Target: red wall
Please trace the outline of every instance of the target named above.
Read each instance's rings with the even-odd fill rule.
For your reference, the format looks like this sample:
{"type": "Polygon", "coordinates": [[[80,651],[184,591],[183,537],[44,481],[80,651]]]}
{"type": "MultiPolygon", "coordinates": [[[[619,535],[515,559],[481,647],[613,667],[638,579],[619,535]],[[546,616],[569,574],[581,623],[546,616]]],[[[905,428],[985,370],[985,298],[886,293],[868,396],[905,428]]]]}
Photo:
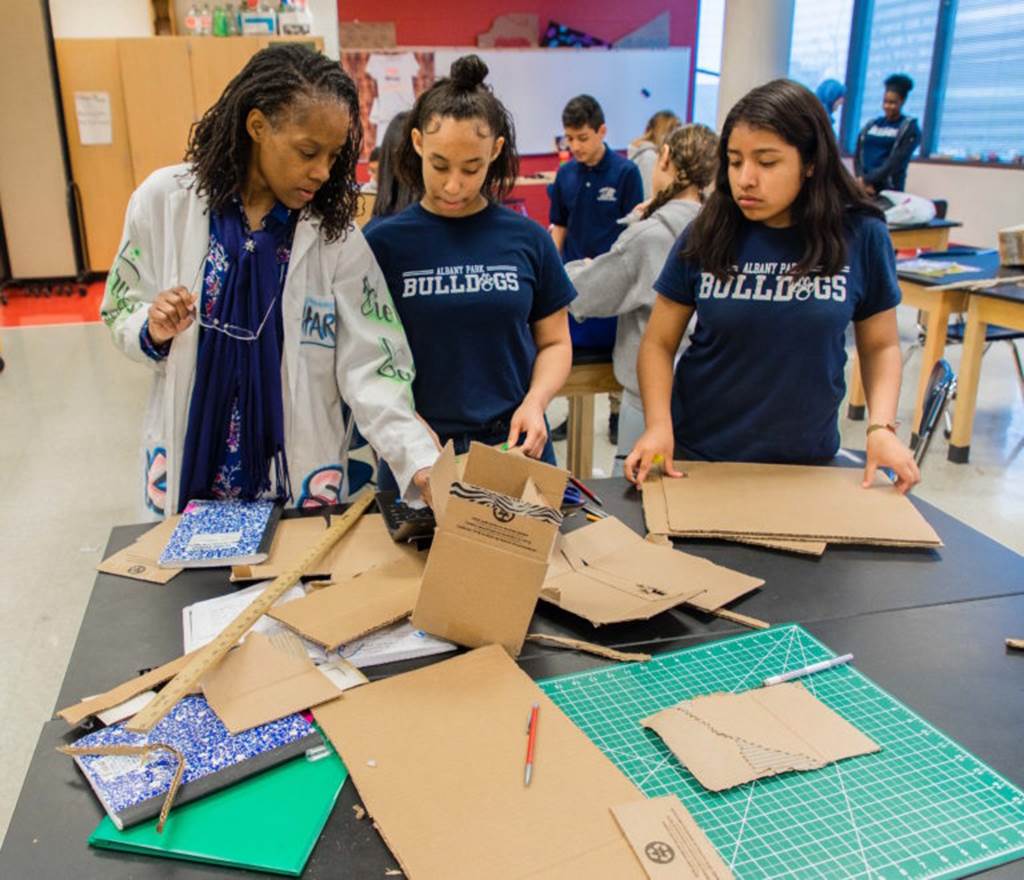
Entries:
{"type": "Polygon", "coordinates": [[[605,0],[563,0],[559,2],[537,0],[518,2],[507,0],[479,0],[475,2],[443,3],[427,0],[390,0],[384,3],[367,0],[338,0],[339,20],[395,21],[398,45],[421,46],[475,46],[477,35],[490,29],[495,17],[508,13],[537,13],[542,31],[550,19],[612,43],[667,10],[671,13],[671,45],[695,47],[697,23],[698,0],[632,0],[628,2],[605,0]]]}

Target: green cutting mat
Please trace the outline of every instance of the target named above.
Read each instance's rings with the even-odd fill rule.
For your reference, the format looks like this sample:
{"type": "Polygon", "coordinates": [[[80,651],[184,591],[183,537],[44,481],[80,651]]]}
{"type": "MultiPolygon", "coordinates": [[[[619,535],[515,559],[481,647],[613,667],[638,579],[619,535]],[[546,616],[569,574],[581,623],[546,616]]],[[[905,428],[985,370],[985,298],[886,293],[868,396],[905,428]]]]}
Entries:
{"type": "Polygon", "coordinates": [[[873,880],[917,880],[960,877],[1024,856],[1024,793],[850,666],[837,667],[802,679],[811,692],[877,742],[883,750],[813,771],[780,775],[718,793],[707,791],[682,767],[654,733],[640,727],[639,720],[682,700],[717,691],[739,692],[759,685],[765,677],[836,656],[800,626],[788,625],[657,656],[652,662],[611,667],[542,681],[540,686],[648,797],[677,794],[738,878],[869,878],[873,880]]]}

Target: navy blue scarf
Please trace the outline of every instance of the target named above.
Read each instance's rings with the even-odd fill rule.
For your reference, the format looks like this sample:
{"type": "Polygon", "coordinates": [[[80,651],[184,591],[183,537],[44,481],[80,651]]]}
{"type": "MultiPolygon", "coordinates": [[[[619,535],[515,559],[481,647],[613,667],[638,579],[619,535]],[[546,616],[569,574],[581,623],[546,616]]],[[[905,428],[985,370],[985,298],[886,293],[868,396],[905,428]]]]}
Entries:
{"type": "Polygon", "coordinates": [[[195,376],[182,461],[178,512],[192,499],[209,498],[219,468],[224,462],[226,441],[233,404],[237,398],[240,417],[241,499],[256,499],[271,490],[270,470],[273,463],[275,494],[281,501],[291,497],[285,452],[281,364],[283,339],[281,270],[277,254],[279,247],[290,246],[295,219],[278,208],[268,214],[260,231],[247,232],[240,203],[216,216],[220,241],[228,260],[228,270],[212,313],[202,317],[195,376]],[[213,323],[230,330],[233,335],[209,327],[213,323]],[[255,341],[236,338],[260,332],[255,341]]]}

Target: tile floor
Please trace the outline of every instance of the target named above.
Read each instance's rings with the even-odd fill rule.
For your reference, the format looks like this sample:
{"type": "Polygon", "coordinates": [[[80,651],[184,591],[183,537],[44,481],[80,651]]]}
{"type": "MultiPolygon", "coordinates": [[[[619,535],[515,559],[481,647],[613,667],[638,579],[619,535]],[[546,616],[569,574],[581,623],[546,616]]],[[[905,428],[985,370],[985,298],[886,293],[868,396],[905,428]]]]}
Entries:
{"type": "MultiPolygon", "coordinates": [[[[113,348],[102,323],[0,329],[0,351],[7,365],[0,379],[0,668],[4,671],[0,715],[7,722],[0,757],[0,835],[5,833],[41,725],[51,711],[111,526],[146,519],[139,497],[140,427],[149,381],[147,369],[128,361],[113,348]]],[[[986,355],[970,464],[960,467],[945,460],[946,441],[937,437],[925,463],[920,496],[1017,551],[1024,553],[1024,406],[1008,348],[1000,344],[986,355]]],[[[595,467],[608,475],[614,452],[606,437],[607,397],[598,401],[595,467]]],[[[919,357],[910,363],[899,415],[909,420],[919,357]]],[[[844,446],[863,450],[864,424],[842,420],[844,446]]],[[[913,312],[901,310],[901,330],[908,341],[912,336],[913,312]]],[[[548,416],[555,425],[565,416],[565,401],[555,401],[548,416]]],[[[955,369],[960,353],[954,348],[949,354],[955,369]]],[[[557,449],[564,459],[564,442],[557,449]]]]}

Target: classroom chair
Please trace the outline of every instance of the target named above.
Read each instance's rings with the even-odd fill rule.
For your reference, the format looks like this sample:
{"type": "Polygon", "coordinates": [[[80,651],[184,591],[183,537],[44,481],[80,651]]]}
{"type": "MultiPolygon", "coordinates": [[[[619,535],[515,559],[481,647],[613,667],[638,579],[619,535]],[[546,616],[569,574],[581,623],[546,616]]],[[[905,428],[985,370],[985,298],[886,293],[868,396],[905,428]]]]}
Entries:
{"type": "Polygon", "coordinates": [[[916,444],[912,444],[915,462],[920,466],[928,449],[934,431],[940,419],[945,415],[946,425],[943,433],[947,439],[951,436],[952,425],[948,407],[956,392],[956,377],[949,363],[944,359],[940,359],[934,366],[930,375],[925,396],[921,420],[917,428],[917,437],[916,444]]]}

